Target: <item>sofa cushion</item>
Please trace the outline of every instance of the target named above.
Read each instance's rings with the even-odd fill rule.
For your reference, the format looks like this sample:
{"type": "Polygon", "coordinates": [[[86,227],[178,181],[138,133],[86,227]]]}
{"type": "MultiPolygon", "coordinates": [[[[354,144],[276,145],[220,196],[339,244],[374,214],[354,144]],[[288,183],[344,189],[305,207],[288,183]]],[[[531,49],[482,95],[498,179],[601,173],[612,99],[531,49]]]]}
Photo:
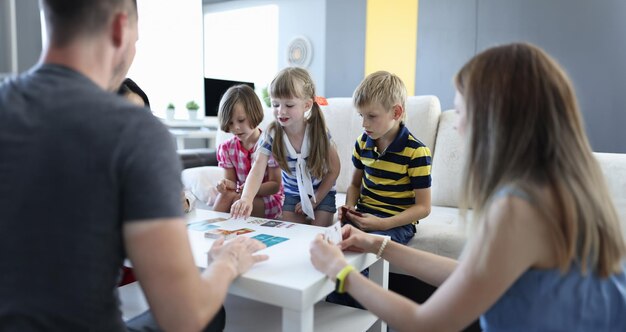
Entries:
{"type": "Polygon", "coordinates": [[[224,172],[222,168],[215,166],[206,166],[202,167],[196,167],[184,169],[181,175],[181,179],[185,190],[190,192],[198,199],[195,203],[195,208],[210,209],[215,201],[218,193],[216,187],[217,183],[224,177],[224,172]]]}
{"type": "Polygon", "coordinates": [[[626,238],[626,154],[616,153],[594,153],[599,163],[607,182],[608,188],[611,195],[621,222],[623,236],[626,238]]]}
{"type": "MultiPolygon", "coordinates": [[[[429,252],[454,259],[458,259],[463,249],[467,238],[466,231],[466,222],[459,216],[459,210],[455,208],[436,206],[432,206],[430,215],[421,221],[416,227],[416,233],[413,239],[411,239],[407,245],[413,248],[429,252]]],[[[402,274],[407,274],[393,265],[390,265],[390,272],[402,274]]]]}
{"type": "Polygon", "coordinates": [[[452,110],[441,112],[436,142],[436,149],[433,155],[432,174],[432,205],[440,206],[455,207],[459,207],[459,199],[461,192],[462,170],[464,159],[464,145],[463,138],[458,132],[455,127],[458,118],[458,114],[452,110]]]}
{"type": "MultiPolygon", "coordinates": [[[[340,160],[341,170],[336,183],[336,188],[338,192],[346,192],[352,178],[353,168],[351,159],[354,146],[356,140],[363,132],[362,123],[361,119],[352,103],[352,98],[328,98],[328,105],[323,107],[326,122],[337,148],[340,160]]],[[[435,142],[435,137],[437,133],[437,125],[441,111],[438,98],[434,96],[412,96],[407,98],[406,107],[406,126],[412,134],[430,148],[432,153],[435,142]]]]}

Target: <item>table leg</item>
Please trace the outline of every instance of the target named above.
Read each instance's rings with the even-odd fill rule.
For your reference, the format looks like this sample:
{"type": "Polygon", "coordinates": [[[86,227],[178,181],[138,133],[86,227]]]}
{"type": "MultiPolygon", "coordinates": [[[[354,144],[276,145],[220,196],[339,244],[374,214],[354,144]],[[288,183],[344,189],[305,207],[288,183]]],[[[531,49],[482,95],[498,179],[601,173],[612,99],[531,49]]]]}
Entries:
{"type": "Polygon", "coordinates": [[[181,136],[177,137],[176,136],[177,149],[184,149],[185,147],[185,138],[181,136]]]}
{"type": "MultiPolygon", "coordinates": [[[[369,268],[369,279],[378,284],[383,288],[388,289],[388,285],[389,265],[387,261],[383,259],[379,259],[376,263],[372,264],[369,268]]],[[[387,332],[387,324],[379,319],[368,329],[368,331],[387,332]]]]}
{"type": "Polygon", "coordinates": [[[298,311],[285,308],[282,309],[282,328],[283,332],[290,332],[294,331],[307,332],[313,332],[314,322],[314,308],[310,307],[301,311],[298,311]]]}

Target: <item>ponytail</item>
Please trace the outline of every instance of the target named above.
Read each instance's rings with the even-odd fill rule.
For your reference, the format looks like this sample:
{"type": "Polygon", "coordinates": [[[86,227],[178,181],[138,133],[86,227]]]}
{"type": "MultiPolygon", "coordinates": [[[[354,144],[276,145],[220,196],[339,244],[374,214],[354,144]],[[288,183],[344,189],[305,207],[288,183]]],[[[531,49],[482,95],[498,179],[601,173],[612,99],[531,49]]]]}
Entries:
{"type": "Polygon", "coordinates": [[[279,165],[282,170],[291,175],[287,160],[287,156],[284,143],[283,135],[284,129],[274,120],[270,125],[268,129],[268,133],[274,133],[274,136],[272,146],[272,150],[273,156],[276,161],[279,165]]]}
{"type": "Polygon", "coordinates": [[[330,143],[323,113],[317,102],[314,102],[307,122],[310,127],[309,130],[309,140],[310,152],[307,161],[307,167],[313,176],[321,180],[328,170],[328,158],[327,158],[330,147],[330,143]]]}

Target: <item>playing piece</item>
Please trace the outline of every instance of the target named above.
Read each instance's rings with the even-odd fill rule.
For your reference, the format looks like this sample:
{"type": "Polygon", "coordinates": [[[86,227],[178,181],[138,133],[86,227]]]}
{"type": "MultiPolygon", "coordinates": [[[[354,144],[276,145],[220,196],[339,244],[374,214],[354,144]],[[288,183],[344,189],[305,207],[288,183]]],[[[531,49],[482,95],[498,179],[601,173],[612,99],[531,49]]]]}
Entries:
{"type": "Polygon", "coordinates": [[[333,225],[330,226],[325,229],[324,238],[328,240],[330,242],[334,244],[338,244],[342,241],[341,226],[339,222],[338,222],[333,225]]]}

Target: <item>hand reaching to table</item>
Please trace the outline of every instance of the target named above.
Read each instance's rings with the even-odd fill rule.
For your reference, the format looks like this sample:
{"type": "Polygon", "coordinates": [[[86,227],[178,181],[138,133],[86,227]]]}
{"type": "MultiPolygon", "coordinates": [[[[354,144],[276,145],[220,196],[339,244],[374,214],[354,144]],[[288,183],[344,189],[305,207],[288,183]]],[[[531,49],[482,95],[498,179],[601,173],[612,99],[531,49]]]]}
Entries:
{"type": "Polygon", "coordinates": [[[236,219],[239,218],[248,218],[251,214],[253,207],[253,201],[243,197],[242,196],[239,200],[235,201],[231,207],[230,214],[231,212],[231,217],[236,219]]]}
{"type": "Polygon", "coordinates": [[[266,247],[264,244],[257,240],[242,236],[240,236],[227,243],[224,242],[224,238],[222,237],[215,241],[208,253],[208,264],[218,261],[224,261],[232,267],[235,276],[238,276],[247,271],[254,264],[268,259],[268,255],[254,254],[258,251],[266,247]]]}

